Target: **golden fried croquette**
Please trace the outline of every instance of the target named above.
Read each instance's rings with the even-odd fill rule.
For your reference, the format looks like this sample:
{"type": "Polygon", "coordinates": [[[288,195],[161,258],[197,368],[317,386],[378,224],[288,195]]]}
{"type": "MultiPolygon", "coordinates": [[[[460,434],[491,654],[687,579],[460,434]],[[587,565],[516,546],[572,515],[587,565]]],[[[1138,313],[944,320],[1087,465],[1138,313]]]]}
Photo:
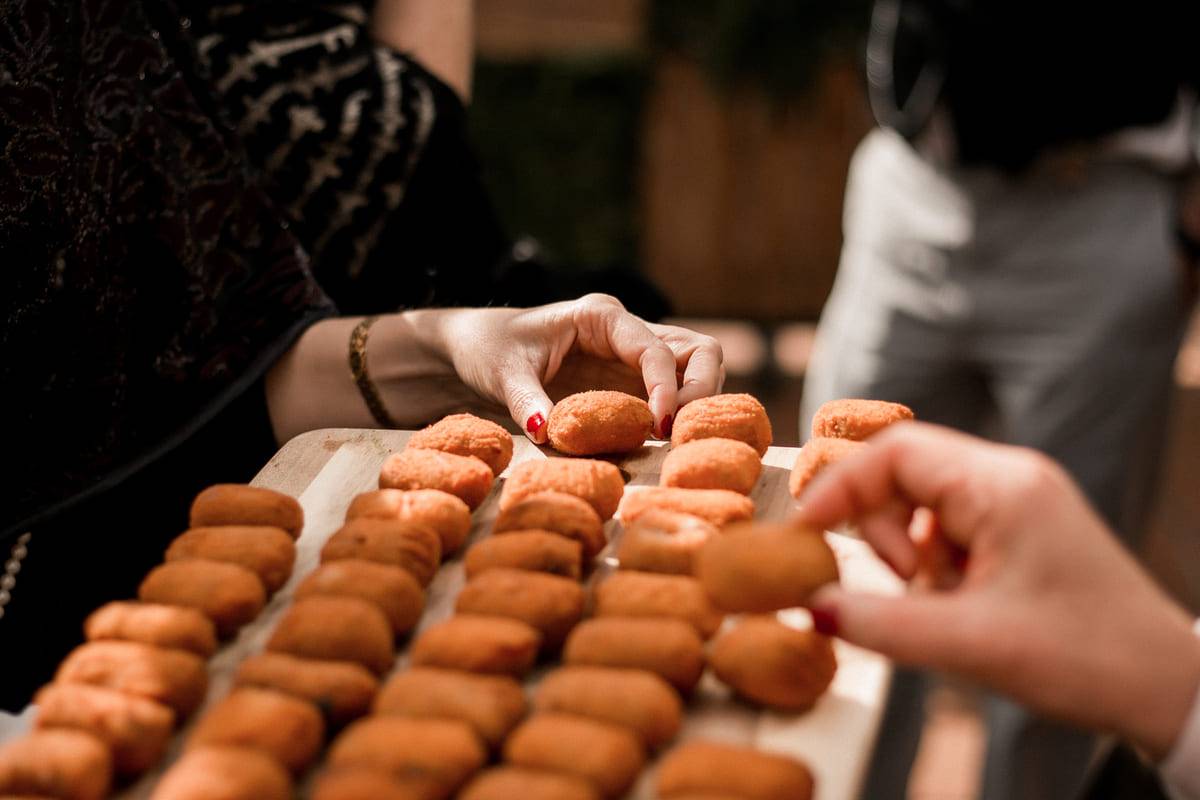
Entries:
{"type": "Polygon", "coordinates": [[[262,582],[254,572],[237,564],[203,559],[192,559],[162,564],[150,571],[139,586],[138,599],[146,603],[155,603],[193,608],[201,612],[214,623],[218,636],[225,638],[233,635],[241,626],[254,619],[266,604],[266,593],[262,582]]]}
{"type": "Polygon", "coordinates": [[[410,448],[387,457],[382,466],[379,479],[379,487],[405,490],[432,489],[444,491],[460,498],[473,510],[485,500],[492,487],[494,476],[490,467],[478,458],[428,449],[410,448]]]}
{"type": "Polygon", "coordinates": [[[866,447],[864,442],[848,439],[820,437],[811,439],[801,447],[795,463],[789,477],[789,491],[793,497],[799,498],[805,489],[818,474],[830,465],[855,453],[866,447]]]}
{"type": "Polygon", "coordinates": [[[113,776],[112,758],[106,745],[93,735],[79,730],[52,729],[34,731],[0,745],[0,795],[18,800],[22,797],[50,797],[62,800],[100,800],[108,796],[113,776]]]}
{"type": "Polygon", "coordinates": [[[563,663],[574,665],[590,665],[642,669],[659,675],[684,695],[690,694],[701,677],[705,665],[703,643],[693,626],[678,619],[605,617],[586,620],[578,625],[569,636],[563,650],[563,663]]]}
{"type": "Polygon", "coordinates": [[[480,574],[467,583],[459,593],[455,607],[457,613],[508,617],[525,622],[542,633],[542,650],[549,652],[557,650],[571,630],[583,616],[586,596],[583,587],[575,580],[549,574],[509,568],[496,568],[480,574]]]}
{"type": "MultiPolygon", "coordinates": [[[[625,486],[619,469],[611,463],[594,459],[548,458],[524,462],[515,466],[506,481],[499,500],[499,508],[504,511],[537,492],[556,491],[576,496],[588,502],[603,521],[610,519],[617,509],[625,486]]],[[[534,527],[554,530],[551,526],[525,523],[520,527],[527,528],[534,527]]]]}
{"type": "Polygon", "coordinates": [[[698,516],[720,528],[733,522],[752,519],[755,509],[753,501],[745,495],[722,489],[690,489],[667,487],[645,487],[627,493],[620,503],[621,524],[626,525],[637,521],[641,514],[650,509],[667,509],[698,516]]]}
{"type": "Polygon", "coordinates": [[[742,441],[714,437],[693,440],[672,448],[663,462],[660,473],[661,486],[696,489],[724,489],[747,495],[753,490],[761,474],[763,464],[754,448],[742,441]]]}
{"type": "Polygon", "coordinates": [[[914,419],[914,415],[911,409],[901,404],[876,400],[858,399],[840,399],[827,402],[820,406],[814,414],[811,426],[811,437],[824,437],[863,440],[893,423],[914,419]]]}
{"type": "Polygon", "coordinates": [[[374,604],[356,597],[340,596],[313,596],[293,602],[276,626],[266,646],[267,650],[311,659],[356,662],[379,676],[388,671],[394,659],[392,630],[386,616],[374,604]]]}
{"type": "Polygon", "coordinates": [[[118,641],[98,641],[82,644],[71,651],[59,666],[55,678],[55,682],[88,684],[120,691],[138,697],[146,698],[170,707],[182,719],[200,705],[207,689],[207,673],[204,660],[192,653],[180,650],[161,648],[139,643],[118,641]]]}
{"type": "Polygon", "coordinates": [[[501,535],[495,535],[478,542],[467,551],[464,562],[466,576],[469,581],[488,569],[511,568],[559,575],[576,580],[580,579],[582,572],[582,548],[580,543],[558,534],[541,530],[508,531],[501,535]]]}
{"type": "Polygon", "coordinates": [[[238,667],[233,680],[234,687],[257,687],[275,690],[307,701],[322,711],[330,727],[338,728],[368,712],[379,685],[374,675],[360,664],[349,661],[322,661],[273,652],[265,652],[247,658],[238,667]]]}
{"type": "Polygon", "coordinates": [[[745,699],[780,710],[795,712],[809,710],[833,680],[837,664],[830,638],[809,630],[798,630],[784,625],[772,617],[747,617],[715,641],[709,654],[709,662],[717,677],[745,699]]]}
{"type": "Polygon", "coordinates": [[[814,784],[811,772],[802,762],[783,756],[765,753],[755,749],[701,740],[691,740],[668,753],[659,764],[656,783],[656,795],[665,799],[713,793],[726,793],[749,800],[811,800],[814,784]]]}
{"type": "Polygon", "coordinates": [[[621,569],[605,579],[594,589],[594,616],[599,617],[674,617],[691,624],[704,640],[710,638],[719,628],[724,619],[724,614],[713,607],[699,582],[691,576],[661,574],[621,569]]]}
{"type": "Polygon", "coordinates": [[[164,754],[172,732],[175,716],[171,709],[157,702],[112,689],[84,684],[51,683],[38,691],[34,700],[37,710],[34,726],[39,729],[76,729],[89,733],[104,743],[111,750],[115,772],[129,776],[139,774],[155,764],[164,754]]]}
{"type": "Polygon", "coordinates": [[[468,723],[453,719],[415,718],[395,716],[367,717],[349,726],[332,744],[328,757],[329,766],[336,769],[348,767],[381,770],[400,777],[415,775],[432,778],[450,795],[483,767],[487,760],[487,749],[468,723]]]}
{"type": "Polygon", "coordinates": [[[286,769],[270,756],[255,749],[226,746],[208,746],[187,751],[163,776],[150,796],[150,800],[257,800],[290,800],[293,796],[292,781],[286,769]]]}
{"type": "Polygon", "coordinates": [[[441,554],[441,538],[431,529],[423,524],[371,518],[357,518],[348,521],[327,540],[321,551],[321,563],[349,559],[367,560],[407,570],[424,587],[430,583],[440,564],[441,554]]]}
{"type": "Polygon", "coordinates": [[[128,601],[112,601],[102,606],[88,616],[84,624],[85,637],[89,640],[119,640],[139,642],[163,647],[187,650],[203,657],[211,656],[217,649],[216,629],[212,621],[197,609],[178,606],[128,601]]]}
{"type": "Polygon", "coordinates": [[[695,556],[710,536],[717,534],[719,529],[708,521],[694,515],[663,509],[650,508],[639,514],[636,521],[628,523],[620,539],[617,554],[620,569],[637,570],[667,574],[693,575],[695,556]]]}
{"type": "Polygon", "coordinates": [[[677,735],[682,723],[682,705],[678,696],[669,684],[656,674],[644,670],[591,666],[566,666],[550,672],[538,685],[534,699],[534,708],[539,712],[561,712],[593,718],[623,726],[637,734],[648,748],[657,749],[665,745],[677,735]]]}
{"type": "Polygon", "coordinates": [[[803,605],[811,593],[824,584],[838,580],[838,570],[835,556],[819,531],[799,525],[779,523],[744,523],[727,527],[720,536],[711,538],[700,551],[696,566],[696,575],[715,606],[729,612],[766,612],[803,605]]]}
{"type": "Polygon", "coordinates": [[[332,561],[321,565],[302,580],[296,589],[294,597],[298,599],[314,596],[345,596],[356,597],[374,604],[387,616],[394,634],[401,635],[411,631],[420,619],[424,605],[424,590],[410,572],[402,568],[365,560],[352,558],[332,561]]]}
{"type": "Polygon", "coordinates": [[[440,536],[443,558],[456,553],[468,537],[471,527],[471,512],[467,504],[455,495],[435,489],[419,489],[406,491],[397,489],[381,489],[360,494],[353,499],[346,513],[346,520],[362,517],[392,519],[424,525],[435,531],[440,536]]]}
{"type": "Polygon", "coordinates": [[[580,716],[550,712],[536,714],[518,727],[505,742],[504,761],[518,766],[576,775],[592,784],[606,797],[620,797],[631,787],[645,763],[645,754],[641,743],[634,733],[621,726],[580,716]]]}
{"type": "Polygon", "coordinates": [[[621,391],[587,391],[570,395],[556,402],[549,415],[547,433],[550,445],[560,452],[575,456],[627,453],[640,448],[653,431],[653,418],[646,400],[622,392],[621,391]]]}
{"type": "Polygon", "coordinates": [[[600,800],[601,795],[589,782],[568,774],[510,766],[497,766],[479,773],[458,796],[460,800],[548,800],[600,800]]]}
{"type": "Polygon", "coordinates": [[[428,628],[419,635],[410,649],[411,666],[428,666],[482,673],[505,674],[522,677],[533,665],[541,644],[541,634],[528,624],[515,619],[503,617],[458,614],[448,620],[428,628]]]}
{"type": "Polygon", "coordinates": [[[765,410],[759,401],[748,394],[720,394],[714,396],[693,400],[679,409],[674,422],[671,439],[672,447],[677,447],[687,442],[700,439],[717,437],[742,441],[754,448],[760,457],[764,455],[772,442],[771,424],[765,410]]]}
{"type": "Polygon", "coordinates": [[[407,444],[407,448],[435,450],[462,456],[473,456],[484,462],[496,476],[508,466],[513,454],[513,437],[500,424],[466,413],[448,415],[435,423],[412,434],[407,444]]]}
{"type": "Polygon", "coordinates": [[[299,774],[314,762],[322,747],[324,736],[324,723],[318,709],[309,702],[274,690],[242,686],[233,690],[204,713],[189,736],[186,745],[188,749],[210,746],[233,746],[256,750],[270,756],[294,774],[299,774]]]}
{"type": "Polygon", "coordinates": [[[443,784],[433,778],[417,775],[398,776],[383,770],[358,767],[345,767],[323,771],[316,779],[310,800],[444,800],[449,795],[443,784]]]}
{"type": "Polygon", "coordinates": [[[304,516],[301,506],[295,499],[285,494],[268,489],[238,484],[218,484],[208,487],[196,496],[191,507],[188,525],[195,527],[234,525],[271,526],[286,530],[293,538],[298,538],[303,528],[304,516]]]}
{"type": "Polygon", "coordinates": [[[284,529],[265,526],[230,526],[192,528],[174,539],[166,551],[165,558],[167,562],[197,559],[234,563],[251,570],[261,579],[268,594],[277,591],[290,577],[295,559],[295,543],[284,529]]]}
{"type": "Polygon", "coordinates": [[[577,541],[581,544],[584,564],[589,564],[607,543],[601,517],[587,500],[565,492],[557,491],[542,491],[532,493],[502,508],[497,517],[493,530],[496,534],[516,531],[539,530],[552,532],[577,541]]]}
{"type": "Polygon", "coordinates": [[[526,712],[526,699],[521,685],[512,677],[500,675],[484,675],[461,671],[421,667],[415,667],[393,675],[383,686],[373,704],[373,714],[426,718],[430,717],[456,719],[465,722],[493,749],[497,748],[526,712]]]}

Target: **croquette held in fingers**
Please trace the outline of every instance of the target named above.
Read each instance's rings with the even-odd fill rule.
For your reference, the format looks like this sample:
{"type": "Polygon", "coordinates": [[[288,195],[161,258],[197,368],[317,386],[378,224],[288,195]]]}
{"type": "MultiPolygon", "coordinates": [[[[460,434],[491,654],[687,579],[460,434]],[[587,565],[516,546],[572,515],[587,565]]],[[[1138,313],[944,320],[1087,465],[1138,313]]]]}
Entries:
{"type": "Polygon", "coordinates": [[[113,769],[109,750],[98,738],[80,730],[50,729],[34,731],[0,745],[0,795],[18,800],[23,796],[33,799],[51,797],[61,800],[100,800],[108,796],[112,781],[113,769]]]}
{"type": "Polygon", "coordinates": [[[142,602],[181,606],[196,609],[212,620],[221,639],[231,636],[243,625],[255,618],[266,604],[266,593],[263,583],[253,571],[233,563],[203,559],[190,559],[165,563],[150,571],[139,586],[138,597],[142,602]]]}
{"type": "Polygon", "coordinates": [[[276,760],[262,752],[253,749],[227,746],[211,746],[189,750],[165,773],[150,796],[151,800],[288,800],[293,797],[292,781],[287,771],[276,760]]]}
{"type": "Polygon", "coordinates": [[[765,409],[757,399],[747,394],[720,394],[691,401],[678,410],[672,430],[671,443],[674,448],[692,440],[717,437],[742,441],[754,448],[760,457],[765,454],[772,441],[771,425],[765,409]]]}
{"type": "Polygon", "coordinates": [[[913,410],[901,404],[877,400],[859,399],[839,399],[824,403],[814,414],[810,433],[814,437],[824,437],[863,440],[894,423],[914,419],[913,410]]]}
{"type": "Polygon", "coordinates": [[[341,559],[322,564],[302,581],[296,589],[294,598],[298,600],[313,596],[344,596],[355,597],[374,603],[387,617],[395,635],[401,635],[411,631],[418,623],[424,607],[424,590],[410,572],[402,568],[361,559],[341,559]]]}
{"type": "Polygon", "coordinates": [[[383,612],[374,604],[356,597],[340,596],[312,596],[294,602],[276,626],[266,646],[267,650],[306,658],[357,662],[377,675],[385,673],[394,661],[392,628],[383,612]]]}
{"type": "Polygon", "coordinates": [[[473,510],[485,500],[492,487],[494,476],[487,464],[473,456],[463,456],[436,450],[412,448],[389,455],[382,465],[379,480],[379,489],[389,488],[405,490],[432,489],[444,491],[460,498],[473,510]]]}
{"type": "MultiPolygon", "coordinates": [[[[594,459],[549,458],[527,461],[513,467],[505,483],[499,502],[501,511],[505,511],[535,493],[546,491],[557,491],[576,496],[586,501],[592,506],[603,521],[610,519],[616,511],[624,489],[624,483],[619,469],[614,464],[594,459]]],[[[547,527],[526,525],[522,527],[547,527]]]]}
{"type": "Polygon", "coordinates": [[[762,464],[759,454],[750,445],[737,440],[713,437],[689,441],[671,449],[664,460],[660,472],[660,485],[668,487],[699,489],[723,489],[749,495],[754,488],[761,474],[762,464]]]}
{"type": "Polygon", "coordinates": [[[586,596],[583,588],[577,581],[559,576],[516,569],[499,568],[486,571],[469,581],[460,591],[455,605],[456,613],[507,617],[523,621],[538,630],[542,636],[543,651],[553,651],[560,647],[567,635],[583,616],[586,596]]]}
{"type": "Polygon", "coordinates": [[[796,498],[800,498],[807,486],[827,467],[862,450],[867,444],[856,440],[824,437],[811,438],[801,447],[789,477],[789,493],[796,498]]]}
{"type": "Polygon", "coordinates": [[[186,717],[202,702],[207,688],[207,672],[204,660],[192,653],[180,650],[161,648],[134,642],[114,641],[98,641],[82,644],[71,651],[59,666],[55,678],[55,682],[88,684],[108,688],[149,699],[170,707],[181,718],[186,717]]]}
{"type": "Polygon", "coordinates": [[[802,762],[779,755],[770,754],[751,748],[701,740],[691,740],[668,753],[659,764],[656,783],[656,796],[669,800],[677,797],[726,793],[752,800],[812,800],[814,783],[811,771],[802,762]]]}
{"type": "Polygon", "coordinates": [[[187,739],[187,749],[209,746],[242,747],[259,751],[270,756],[294,774],[299,774],[315,761],[322,747],[324,736],[324,723],[319,710],[309,702],[274,690],[251,687],[242,687],[235,689],[210,708],[199,720],[187,739]]]}
{"type": "Polygon", "coordinates": [[[594,617],[672,617],[691,624],[702,638],[708,639],[718,630],[724,619],[724,613],[713,607],[699,581],[690,576],[662,574],[621,569],[606,578],[594,589],[594,617]]]}
{"type": "Polygon", "coordinates": [[[645,763],[645,754],[641,742],[633,732],[621,726],[575,715],[548,712],[536,714],[517,728],[505,742],[504,757],[506,762],[523,767],[572,774],[589,782],[607,798],[621,797],[633,784],[645,763]]]}
{"type": "Polygon", "coordinates": [[[731,523],[752,519],[755,509],[753,501],[745,495],[722,489],[688,489],[668,487],[645,487],[626,493],[620,504],[620,517],[623,525],[628,525],[637,521],[642,514],[651,509],[661,509],[672,510],[700,517],[720,528],[731,523]]]}
{"type": "Polygon", "coordinates": [[[604,522],[593,506],[585,499],[560,491],[537,491],[501,509],[494,524],[493,532],[497,534],[518,531],[538,530],[549,531],[579,542],[582,548],[582,555],[585,566],[589,564],[607,543],[604,531],[604,522]]]}
{"type": "Polygon", "coordinates": [[[349,661],[327,661],[304,658],[283,653],[263,652],[248,658],[239,665],[234,677],[234,686],[245,686],[272,689],[307,701],[322,711],[331,727],[338,728],[366,714],[369,710],[379,686],[378,681],[372,673],[360,664],[349,661]]]}
{"type": "Polygon", "coordinates": [[[583,392],[567,396],[556,403],[550,413],[547,433],[550,444],[559,452],[578,456],[627,453],[640,448],[653,432],[653,418],[646,400],[622,392],[600,390],[583,392]]]}
{"type": "Polygon", "coordinates": [[[715,606],[729,612],[766,612],[801,606],[818,587],[838,580],[839,574],[835,556],[820,531],[799,525],[778,523],[744,523],[727,527],[721,535],[710,539],[699,552],[696,575],[715,606]]]}
{"type": "Polygon", "coordinates": [[[565,666],[548,673],[538,685],[534,699],[534,708],[540,712],[562,712],[593,718],[623,726],[635,732],[649,749],[658,749],[673,739],[681,728],[683,711],[679,697],[669,684],[659,676],[646,670],[591,666],[565,666]]]}
{"type": "Polygon", "coordinates": [[[194,527],[234,525],[255,525],[272,526],[284,529],[295,539],[299,537],[303,527],[304,517],[300,504],[291,496],[269,489],[239,484],[217,484],[207,488],[197,495],[192,504],[189,517],[189,526],[194,527]]]}
{"type": "Polygon", "coordinates": [[[429,627],[419,635],[409,651],[412,666],[428,666],[482,673],[505,674],[520,677],[527,673],[533,666],[541,645],[541,634],[533,627],[522,621],[505,617],[470,615],[460,613],[441,623],[429,627]]]}
{"type": "Polygon", "coordinates": [[[139,642],[156,646],[186,650],[203,657],[210,657],[217,649],[216,627],[209,618],[196,609],[179,606],[129,601],[112,601],[102,606],[88,616],[84,624],[85,637],[90,641],[105,640],[118,640],[139,642]]]}
{"type": "Polygon", "coordinates": [[[582,573],[582,548],[581,543],[558,534],[541,530],[518,530],[492,536],[476,543],[468,550],[464,559],[464,568],[468,581],[489,569],[508,568],[540,572],[562,576],[578,581],[582,573]]]}
{"type": "Polygon", "coordinates": [[[34,700],[37,710],[34,726],[38,729],[75,729],[84,731],[104,742],[112,753],[114,767],[117,773],[130,776],[140,774],[158,762],[165,752],[173,729],[175,714],[169,707],[149,699],[108,688],[80,683],[51,683],[38,691],[34,700]]]}
{"type": "Polygon", "coordinates": [[[527,705],[524,692],[520,684],[510,676],[477,674],[463,671],[420,667],[414,667],[392,676],[380,691],[373,705],[373,714],[413,717],[458,719],[469,724],[490,748],[498,748],[506,736],[525,714],[527,705]]]}
{"type": "Polygon", "coordinates": [[[715,525],[697,516],[669,510],[652,508],[640,513],[637,520],[627,524],[620,540],[617,553],[619,568],[666,574],[693,575],[695,557],[705,542],[719,530],[715,525]]]}
{"type": "Polygon", "coordinates": [[[346,521],[361,517],[391,519],[423,525],[435,531],[441,539],[443,557],[447,557],[457,552],[468,536],[471,528],[471,511],[467,504],[455,495],[436,489],[401,490],[397,489],[380,489],[359,494],[351,502],[346,513],[346,521]]]}
{"type": "Polygon", "coordinates": [[[798,630],[787,626],[772,617],[747,617],[716,639],[709,653],[709,663],[717,677],[742,697],[754,703],[784,711],[797,712],[808,710],[828,688],[836,671],[836,659],[830,639],[812,630],[798,630]]]}
{"type": "Polygon", "coordinates": [[[578,625],[569,636],[563,649],[563,662],[567,664],[619,667],[645,670],[658,674],[683,695],[688,695],[693,691],[703,672],[705,664],[703,642],[692,625],[673,618],[638,618],[606,617],[586,620],[578,625]]]}
{"type": "Polygon", "coordinates": [[[253,571],[263,583],[268,594],[275,593],[291,575],[296,552],[294,542],[287,532],[280,528],[265,526],[235,526],[194,527],[175,538],[166,550],[165,562],[195,559],[204,559],[237,564],[253,571]]]}
{"type": "Polygon", "coordinates": [[[461,413],[448,416],[429,426],[412,434],[407,444],[407,448],[436,450],[462,456],[473,456],[484,462],[498,476],[508,465],[513,455],[513,438],[502,426],[494,422],[466,413],[461,413]]]}

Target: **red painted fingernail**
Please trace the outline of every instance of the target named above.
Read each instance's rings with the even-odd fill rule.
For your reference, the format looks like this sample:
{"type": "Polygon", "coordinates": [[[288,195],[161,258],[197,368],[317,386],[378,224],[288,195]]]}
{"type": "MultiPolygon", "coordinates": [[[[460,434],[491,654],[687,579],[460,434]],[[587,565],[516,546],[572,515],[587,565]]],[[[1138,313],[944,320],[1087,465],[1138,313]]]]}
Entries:
{"type": "Polygon", "coordinates": [[[546,425],[546,421],[543,415],[539,412],[534,414],[528,418],[526,425],[526,429],[532,436],[537,436],[546,425]]]}
{"type": "Polygon", "coordinates": [[[838,618],[835,610],[827,608],[811,608],[810,612],[812,619],[814,629],[819,633],[828,636],[836,636],[838,632],[838,618]]]}
{"type": "Polygon", "coordinates": [[[673,415],[669,414],[663,417],[660,425],[661,437],[663,439],[669,439],[671,435],[673,423],[673,415]]]}

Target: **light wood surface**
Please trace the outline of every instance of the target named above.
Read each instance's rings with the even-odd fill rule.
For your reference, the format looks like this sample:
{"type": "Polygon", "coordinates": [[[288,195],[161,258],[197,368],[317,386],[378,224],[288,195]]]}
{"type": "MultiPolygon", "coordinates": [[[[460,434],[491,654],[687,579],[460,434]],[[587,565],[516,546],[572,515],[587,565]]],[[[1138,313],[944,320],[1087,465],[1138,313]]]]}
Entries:
{"type": "MultiPolygon", "coordinates": [[[[711,675],[706,675],[689,708],[681,740],[699,736],[750,745],[803,758],[817,774],[817,800],[849,800],[857,796],[880,721],[891,672],[887,660],[839,641],[835,644],[840,669],[830,691],[811,712],[801,715],[762,712],[736,701],[711,675]]],[[[274,595],[264,612],[209,662],[210,686],[205,705],[177,737],[166,763],[174,760],[193,723],[213,701],[227,693],[234,668],[246,657],[261,650],[299,581],[317,565],[320,547],[341,524],[349,501],[358,493],[376,488],[380,465],[389,453],[402,449],[411,432],[332,429],[304,434],[285,445],[258,474],[252,483],[296,495],[305,511],[305,528],[298,542],[293,578],[274,595]]],[[[843,582],[853,589],[892,593],[900,591],[900,584],[862,542],[832,532],[827,536],[837,555],[843,582]]],[[[787,490],[788,473],[797,453],[796,448],[771,448],[764,459],[764,474],[752,495],[761,519],[784,519],[794,507],[787,490]]],[[[464,582],[461,558],[446,562],[428,588],[427,607],[417,632],[452,615],[454,599],[464,582]]],[[[627,473],[629,491],[657,483],[659,467],[667,448],[650,442],[640,451],[616,463],[627,473]]],[[[489,498],[475,513],[470,542],[488,535],[497,512],[497,498],[504,479],[502,475],[489,498]]],[[[166,764],[122,792],[122,798],[146,798],[166,764]]],[[[608,556],[621,532],[618,520],[607,524],[612,542],[592,580],[600,579],[616,565],[608,556]]],[[[541,450],[523,438],[517,438],[513,463],[547,457],[541,450]]],[[[652,797],[653,764],[629,796],[638,800],[652,797]]],[[[801,627],[808,624],[806,611],[783,613],[785,619],[801,627]]],[[[403,669],[408,659],[401,653],[395,669],[403,669]]],[[[534,687],[542,672],[538,670],[526,684],[534,687]]]]}

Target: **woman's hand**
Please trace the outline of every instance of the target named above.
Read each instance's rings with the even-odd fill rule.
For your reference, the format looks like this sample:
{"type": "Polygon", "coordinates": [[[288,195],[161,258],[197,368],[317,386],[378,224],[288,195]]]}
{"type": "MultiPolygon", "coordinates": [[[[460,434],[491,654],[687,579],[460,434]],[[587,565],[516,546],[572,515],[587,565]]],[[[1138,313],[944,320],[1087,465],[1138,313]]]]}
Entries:
{"type": "Polygon", "coordinates": [[[483,397],[505,405],[516,422],[535,442],[544,443],[552,398],[587,389],[616,388],[647,397],[655,422],[655,435],[668,437],[676,409],[690,400],[719,392],[725,378],[720,345],[713,338],[677,327],[650,324],[629,313],[614,297],[594,294],[579,299],[530,309],[467,309],[452,311],[439,322],[438,346],[446,353],[460,379],[483,397]]]}
{"type": "Polygon", "coordinates": [[[914,592],[899,598],[868,596],[829,586],[816,594],[811,605],[820,627],[907,664],[951,671],[1004,692],[1040,711],[1087,727],[1116,731],[1157,758],[1166,754],[1178,735],[1200,687],[1200,645],[1187,615],[1167,598],[1116,541],[1062,469],[1042,455],[1023,449],[995,445],[931,426],[909,423],[883,431],[862,454],[831,468],[802,498],[804,521],[822,527],[853,520],[873,547],[905,577],[912,577],[925,562],[910,537],[914,509],[929,508],[947,542],[968,552],[957,588],[944,592],[914,592]]]}

